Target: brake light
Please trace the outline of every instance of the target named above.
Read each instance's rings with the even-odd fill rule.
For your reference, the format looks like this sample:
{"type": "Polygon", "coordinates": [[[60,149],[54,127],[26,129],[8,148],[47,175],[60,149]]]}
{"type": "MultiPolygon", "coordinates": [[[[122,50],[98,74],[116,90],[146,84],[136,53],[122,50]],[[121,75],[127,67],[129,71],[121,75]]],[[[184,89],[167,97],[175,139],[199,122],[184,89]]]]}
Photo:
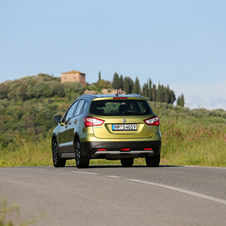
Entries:
{"type": "Polygon", "coordinates": [[[121,148],[121,151],[130,151],[130,148],[121,148]]]}
{"type": "Polygon", "coordinates": [[[144,150],[152,150],[152,148],[144,148],[144,150]]]}
{"type": "Polygon", "coordinates": [[[159,126],[159,118],[156,116],[149,118],[143,121],[148,125],[152,125],[159,126]]]}
{"type": "Polygon", "coordinates": [[[112,99],[129,99],[126,97],[115,97],[112,99]]]}
{"type": "Polygon", "coordinates": [[[106,149],[97,149],[97,151],[106,151],[106,149]]]}
{"type": "Polygon", "coordinates": [[[84,117],[84,123],[85,127],[95,126],[99,126],[103,124],[104,122],[104,120],[103,120],[89,116],[85,116],[87,117],[84,117]]]}

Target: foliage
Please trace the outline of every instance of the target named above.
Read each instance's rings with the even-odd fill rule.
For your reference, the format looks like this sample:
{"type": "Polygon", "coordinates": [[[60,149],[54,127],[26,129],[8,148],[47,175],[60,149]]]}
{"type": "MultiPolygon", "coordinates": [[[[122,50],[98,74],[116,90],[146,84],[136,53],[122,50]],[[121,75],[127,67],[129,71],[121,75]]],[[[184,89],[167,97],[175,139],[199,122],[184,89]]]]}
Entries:
{"type": "Polygon", "coordinates": [[[135,82],[132,92],[136,94],[141,94],[141,89],[138,77],[137,76],[135,82]]]}
{"type": "Polygon", "coordinates": [[[168,104],[171,103],[173,104],[176,99],[175,95],[173,90],[170,90],[169,86],[165,87],[159,83],[158,88],[156,91],[156,101],[159,102],[164,102],[168,104]]]}
{"type": "MultiPolygon", "coordinates": [[[[50,131],[54,127],[53,116],[59,114],[63,115],[69,106],[71,102],[64,98],[61,99],[57,98],[48,99],[38,98],[40,99],[35,99],[17,102],[13,101],[5,100],[0,100],[1,111],[0,118],[0,147],[5,147],[14,141],[17,134],[19,134],[28,140],[33,140],[36,135],[45,134],[49,129],[50,131]]],[[[75,94],[74,98],[78,97],[75,94]]]]}
{"type": "Polygon", "coordinates": [[[113,77],[112,88],[115,89],[119,89],[124,85],[121,83],[121,79],[120,79],[118,74],[116,72],[113,77]]]}
{"type": "Polygon", "coordinates": [[[22,78],[18,80],[11,81],[7,81],[3,83],[0,84],[0,99],[4,99],[18,101],[23,101],[35,98],[58,97],[62,98],[60,97],[70,96],[76,93],[77,93],[81,94],[83,91],[83,87],[80,82],[65,83],[62,84],[60,78],[54,77],[47,74],[43,74],[41,73],[36,76],[31,76],[22,78]],[[68,92],[69,89],[69,94],[68,92]]]}
{"type": "Polygon", "coordinates": [[[185,103],[184,96],[182,93],[182,95],[178,97],[177,101],[177,105],[180,106],[184,107],[185,103]]]}
{"type": "Polygon", "coordinates": [[[125,77],[123,81],[123,90],[128,94],[132,93],[133,88],[134,84],[133,80],[129,77],[125,77]]]}
{"type": "MultiPolygon", "coordinates": [[[[162,136],[162,155],[161,164],[191,165],[216,166],[226,166],[226,120],[223,116],[209,114],[216,111],[209,111],[205,109],[199,109],[191,110],[183,107],[165,103],[151,101],[149,103],[154,112],[160,117],[160,129],[162,136]]],[[[42,118],[44,124],[36,126],[36,120],[30,115],[25,114],[25,118],[22,116],[23,121],[25,130],[21,132],[15,127],[18,131],[10,129],[3,134],[0,134],[1,153],[0,154],[0,166],[27,166],[52,165],[51,148],[51,139],[52,129],[57,125],[52,122],[52,118],[46,121],[42,118]],[[29,127],[30,123],[38,133],[32,134],[32,126],[29,127]],[[48,125],[48,121],[52,123],[48,125]]],[[[70,103],[65,103],[65,99],[55,100],[48,100],[48,102],[52,108],[53,114],[59,114],[67,109],[70,103]]],[[[91,164],[120,164],[118,161],[92,160],[91,164]]],[[[136,159],[134,164],[145,164],[144,159],[136,159]]],[[[47,100],[43,99],[43,103],[38,103],[37,107],[44,110],[43,105],[47,100]]],[[[34,111],[30,102],[30,107],[26,108],[28,112],[34,111]]],[[[69,165],[75,165],[75,160],[67,161],[69,165]]],[[[218,110],[223,115],[226,111],[218,110]]],[[[26,104],[22,109],[29,104],[26,104]]],[[[41,121],[38,118],[39,124],[41,121]]]]}
{"type": "Polygon", "coordinates": [[[101,71],[99,71],[98,78],[99,83],[101,79],[101,71]]]}

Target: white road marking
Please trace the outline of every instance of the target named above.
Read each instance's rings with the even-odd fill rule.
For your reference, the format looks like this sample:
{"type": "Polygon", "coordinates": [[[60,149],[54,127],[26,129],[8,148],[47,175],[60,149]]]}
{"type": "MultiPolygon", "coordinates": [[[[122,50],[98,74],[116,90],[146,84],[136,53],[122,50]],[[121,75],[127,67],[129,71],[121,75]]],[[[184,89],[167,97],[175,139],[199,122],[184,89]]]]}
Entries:
{"type": "Polygon", "coordinates": [[[195,192],[194,192],[187,190],[171,186],[161,184],[157,183],[156,183],[145,181],[133,179],[126,179],[129,181],[145,184],[146,184],[159,187],[168,189],[176,191],[190,195],[191,195],[205,199],[209,200],[223,204],[225,204],[226,206],[226,200],[220,199],[210,196],[195,192]]]}
{"type": "Polygon", "coordinates": [[[98,173],[89,172],[81,171],[72,171],[72,172],[86,174],[93,175],[97,175],[98,173]]]}
{"type": "Polygon", "coordinates": [[[122,177],[119,176],[109,175],[106,175],[106,177],[118,179],[122,177]]]}
{"type": "Polygon", "coordinates": [[[222,167],[208,166],[204,166],[190,165],[185,165],[181,167],[183,167],[197,168],[203,168],[216,169],[221,169],[226,170],[226,167],[222,167]]]}

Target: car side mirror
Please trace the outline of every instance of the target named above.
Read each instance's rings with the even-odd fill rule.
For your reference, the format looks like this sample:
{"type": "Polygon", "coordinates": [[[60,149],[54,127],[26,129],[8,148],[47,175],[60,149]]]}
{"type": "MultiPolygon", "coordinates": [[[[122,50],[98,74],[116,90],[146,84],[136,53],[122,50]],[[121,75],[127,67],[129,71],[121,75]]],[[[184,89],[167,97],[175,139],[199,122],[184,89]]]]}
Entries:
{"type": "Polygon", "coordinates": [[[58,116],[54,116],[54,122],[56,122],[60,123],[62,118],[62,116],[60,115],[56,115],[58,116]]]}

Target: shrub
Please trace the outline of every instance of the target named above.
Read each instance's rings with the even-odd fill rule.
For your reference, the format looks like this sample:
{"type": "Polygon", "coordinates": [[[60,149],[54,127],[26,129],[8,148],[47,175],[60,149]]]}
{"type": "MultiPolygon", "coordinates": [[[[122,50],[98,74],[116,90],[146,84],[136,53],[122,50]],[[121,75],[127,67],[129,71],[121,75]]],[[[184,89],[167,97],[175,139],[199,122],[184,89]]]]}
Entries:
{"type": "Polygon", "coordinates": [[[169,103],[171,104],[168,104],[168,108],[172,110],[173,108],[173,104],[169,103]]]}
{"type": "Polygon", "coordinates": [[[226,112],[222,113],[221,117],[224,118],[226,118],[226,112]]]}

